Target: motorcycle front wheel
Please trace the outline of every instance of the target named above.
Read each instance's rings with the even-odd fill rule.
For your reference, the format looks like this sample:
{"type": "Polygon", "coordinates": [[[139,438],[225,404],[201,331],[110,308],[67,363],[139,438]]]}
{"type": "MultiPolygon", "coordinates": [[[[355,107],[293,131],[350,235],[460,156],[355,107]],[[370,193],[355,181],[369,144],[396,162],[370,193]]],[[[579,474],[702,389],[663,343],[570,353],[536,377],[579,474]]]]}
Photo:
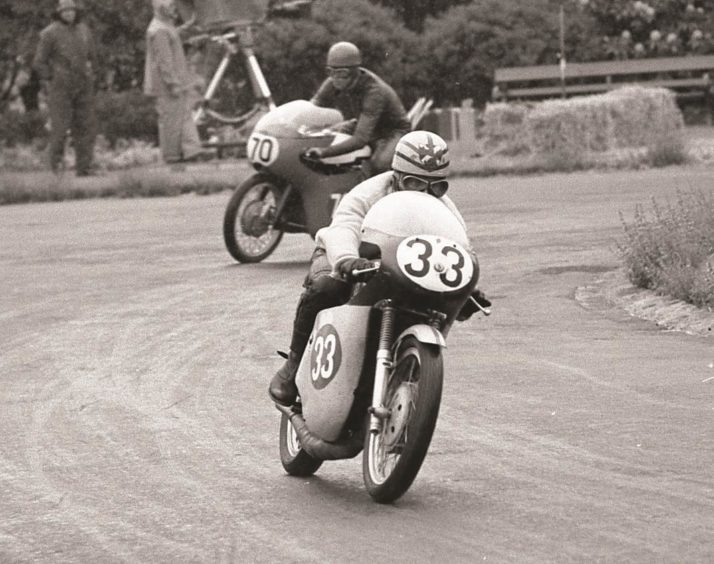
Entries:
{"type": "Polygon", "coordinates": [[[379,433],[367,432],[363,456],[363,478],[368,493],[377,503],[391,503],[400,497],[408,490],[419,471],[428,449],[438,416],[441,398],[443,379],[443,363],[440,347],[422,343],[410,336],[404,339],[397,352],[394,367],[388,380],[385,405],[389,410],[389,416],[383,421],[379,433]]]}
{"type": "Polygon", "coordinates": [[[277,205],[283,190],[270,176],[258,173],[251,176],[236,189],[229,201],[224,215],[223,230],[225,244],[232,257],[239,262],[250,263],[260,262],[269,256],[279,244],[283,235],[283,230],[275,227],[277,205]]]}
{"type": "Polygon", "coordinates": [[[301,477],[309,476],[315,473],[324,461],[312,457],[302,449],[296,432],[288,416],[282,413],[280,425],[279,441],[281,462],[285,470],[289,475],[301,477]]]}

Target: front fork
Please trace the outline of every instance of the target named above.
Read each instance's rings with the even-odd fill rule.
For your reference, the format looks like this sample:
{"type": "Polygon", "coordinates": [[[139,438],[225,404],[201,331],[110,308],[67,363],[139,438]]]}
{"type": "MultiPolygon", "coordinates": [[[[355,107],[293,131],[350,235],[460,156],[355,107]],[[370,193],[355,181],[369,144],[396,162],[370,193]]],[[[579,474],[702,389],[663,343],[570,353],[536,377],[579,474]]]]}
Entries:
{"type": "Polygon", "coordinates": [[[383,405],[389,374],[393,366],[392,349],[394,334],[394,327],[395,309],[390,300],[386,300],[379,305],[382,310],[379,344],[376,359],[376,364],[372,402],[369,409],[370,417],[370,433],[378,433],[381,429],[382,421],[389,417],[389,409],[383,405]]]}
{"type": "MultiPolygon", "coordinates": [[[[395,321],[396,309],[391,300],[387,299],[378,303],[376,307],[382,310],[379,344],[377,352],[372,402],[369,409],[370,417],[370,433],[379,433],[382,429],[383,422],[391,416],[390,409],[384,405],[389,376],[394,366],[393,351],[395,336],[395,321]]],[[[447,346],[441,331],[447,319],[446,314],[433,310],[419,312],[402,308],[401,310],[423,318],[426,323],[413,325],[401,335],[412,334],[420,341],[443,347],[447,346]]]]}

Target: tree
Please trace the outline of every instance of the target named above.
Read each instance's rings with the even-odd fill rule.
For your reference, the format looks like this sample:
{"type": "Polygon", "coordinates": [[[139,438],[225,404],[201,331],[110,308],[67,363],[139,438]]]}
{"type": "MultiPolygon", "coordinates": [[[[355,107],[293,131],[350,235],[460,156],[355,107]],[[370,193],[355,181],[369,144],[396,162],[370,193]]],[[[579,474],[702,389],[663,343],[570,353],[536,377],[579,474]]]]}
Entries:
{"type": "MultiPolygon", "coordinates": [[[[89,0],[84,3],[86,10],[86,17],[94,31],[102,65],[98,73],[101,83],[112,88],[123,90],[140,84],[142,79],[144,52],[144,33],[152,16],[150,3],[143,0],[89,0]]],[[[50,23],[58,0],[0,0],[0,107],[8,102],[12,92],[16,89],[16,79],[21,70],[27,70],[32,60],[39,36],[39,31],[50,23]]]]}
{"type": "Polygon", "coordinates": [[[374,3],[382,5],[395,11],[408,29],[418,32],[423,31],[423,24],[427,17],[434,17],[456,5],[469,3],[470,0],[373,0],[374,3]]]}
{"type": "Polygon", "coordinates": [[[438,105],[459,104],[463,98],[473,98],[476,104],[481,105],[490,99],[493,82],[493,72],[496,67],[543,64],[552,64],[557,61],[558,43],[558,19],[557,14],[547,0],[532,0],[526,3],[515,0],[476,0],[468,5],[454,7],[438,18],[430,18],[426,21],[424,40],[426,47],[425,62],[431,82],[431,93],[438,105]]]}
{"type": "Polygon", "coordinates": [[[636,57],[669,56],[714,52],[714,40],[711,33],[714,28],[714,2],[710,0],[650,0],[646,1],[596,0],[577,0],[577,5],[586,13],[592,16],[594,23],[593,36],[600,39],[599,58],[614,58],[618,59],[636,57]]]}
{"type": "Polygon", "coordinates": [[[313,18],[305,20],[277,20],[270,22],[257,34],[257,53],[276,100],[280,102],[298,98],[310,98],[325,77],[324,61],[330,45],[341,40],[354,42],[362,50],[364,66],[379,74],[400,94],[407,105],[414,101],[426,88],[427,78],[418,36],[404,27],[392,10],[371,4],[368,0],[351,0],[348,4],[341,0],[320,0],[313,6],[313,18]]]}

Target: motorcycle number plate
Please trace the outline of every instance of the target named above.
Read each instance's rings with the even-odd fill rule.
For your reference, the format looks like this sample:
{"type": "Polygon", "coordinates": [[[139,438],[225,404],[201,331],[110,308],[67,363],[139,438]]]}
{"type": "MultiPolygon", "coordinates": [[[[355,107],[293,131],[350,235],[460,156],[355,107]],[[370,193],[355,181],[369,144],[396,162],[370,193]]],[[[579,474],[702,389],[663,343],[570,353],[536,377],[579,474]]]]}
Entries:
{"type": "Polygon", "coordinates": [[[462,288],[470,282],[474,274],[474,267],[472,259],[468,251],[459,244],[444,238],[431,235],[419,235],[406,238],[400,244],[397,250],[397,260],[400,268],[404,275],[419,286],[429,291],[440,292],[454,291],[462,288]]]}
{"type": "Polygon", "coordinates": [[[277,160],[279,153],[279,141],[274,137],[259,133],[253,132],[249,138],[247,144],[247,157],[253,163],[268,166],[277,160]]]}

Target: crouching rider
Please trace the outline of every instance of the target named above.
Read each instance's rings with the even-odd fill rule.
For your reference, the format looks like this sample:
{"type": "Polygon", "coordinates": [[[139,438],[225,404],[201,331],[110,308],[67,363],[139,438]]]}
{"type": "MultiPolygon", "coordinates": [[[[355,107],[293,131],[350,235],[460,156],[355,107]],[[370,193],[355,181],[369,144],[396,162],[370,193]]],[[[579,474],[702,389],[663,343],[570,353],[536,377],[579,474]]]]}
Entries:
{"type": "MultiPolygon", "coordinates": [[[[316,233],[316,245],[295,314],[290,350],[285,363],[272,378],[269,387],[269,396],[277,403],[288,406],[293,404],[298,394],[295,379],[300,360],[305,349],[317,315],[321,310],[346,303],[350,296],[349,272],[373,267],[373,262],[359,257],[361,227],[366,214],[375,203],[392,192],[407,190],[425,192],[434,196],[434,206],[446,206],[466,230],[464,220],[455,205],[446,195],[450,165],[447,143],[436,134],[425,131],[414,131],[403,136],[398,142],[392,158],[391,170],[372,177],[360,183],[342,198],[330,225],[316,233]]],[[[469,299],[457,319],[466,319],[477,310],[469,299]]],[[[474,290],[473,296],[483,308],[492,305],[479,290],[474,290]]]]}

